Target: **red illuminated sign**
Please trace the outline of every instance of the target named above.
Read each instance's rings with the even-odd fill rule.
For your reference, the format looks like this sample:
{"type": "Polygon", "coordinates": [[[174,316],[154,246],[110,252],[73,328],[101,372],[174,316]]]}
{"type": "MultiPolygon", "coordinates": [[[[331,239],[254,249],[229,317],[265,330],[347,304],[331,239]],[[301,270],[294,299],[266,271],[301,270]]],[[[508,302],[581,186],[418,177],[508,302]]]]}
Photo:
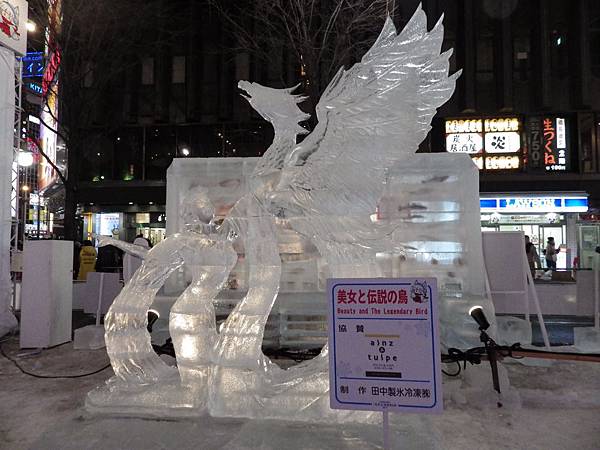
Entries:
{"type": "Polygon", "coordinates": [[[543,122],[544,156],[544,163],[546,166],[556,164],[556,161],[553,149],[553,145],[555,141],[556,131],[552,120],[546,117],[543,122]]]}
{"type": "Polygon", "coordinates": [[[54,81],[58,71],[60,67],[61,59],[61,55],[60,50],[56,49],[52,54],[45,70],[42,82],[42,87],[43,97],[47,96],[48,91],[54,81]]]}

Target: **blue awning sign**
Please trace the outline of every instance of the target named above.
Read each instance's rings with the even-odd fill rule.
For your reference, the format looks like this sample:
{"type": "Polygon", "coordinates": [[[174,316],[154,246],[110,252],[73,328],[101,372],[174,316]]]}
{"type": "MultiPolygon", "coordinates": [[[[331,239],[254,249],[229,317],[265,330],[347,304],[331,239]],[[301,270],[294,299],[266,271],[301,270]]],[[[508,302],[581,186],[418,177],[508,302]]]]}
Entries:
{"type": "Polygon", "coordinates": [[[587,196],[566,196],[556,195],[554,196],[504,196],[493,198],[480,198],[480,205],[481,212],[532,213],[549,213],[572,212],[588,212],[588,200],[587,196]]]}

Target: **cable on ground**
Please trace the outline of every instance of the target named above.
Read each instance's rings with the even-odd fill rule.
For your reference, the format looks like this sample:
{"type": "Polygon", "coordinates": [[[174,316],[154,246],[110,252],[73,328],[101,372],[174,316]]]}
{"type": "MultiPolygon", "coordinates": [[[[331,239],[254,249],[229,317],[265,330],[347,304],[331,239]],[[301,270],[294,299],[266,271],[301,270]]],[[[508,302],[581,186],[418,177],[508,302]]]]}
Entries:
{"type": "Polygon", "coordinates": [[[24,374],[33,377],[43,379],[70,379],[81,378],[97,374],[112,366],[110,363],[103,367],[99,369],[92,372],[74,375],[42,375],[33,373],[26,370],[19,364],[17,360],[7,355],[4,350],[1,344],[6,341],[0,341],[0,354],[5,358],[10,361],[24,374]]]}

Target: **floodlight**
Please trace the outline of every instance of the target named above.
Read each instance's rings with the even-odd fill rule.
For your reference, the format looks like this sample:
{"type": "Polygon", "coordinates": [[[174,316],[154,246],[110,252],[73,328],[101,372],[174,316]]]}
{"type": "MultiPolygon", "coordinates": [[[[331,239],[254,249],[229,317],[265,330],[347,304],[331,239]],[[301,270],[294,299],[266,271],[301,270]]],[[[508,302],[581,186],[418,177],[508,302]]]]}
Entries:
{"type": "Polygon", "coordinates": [[[19,150],[17,159],[18,163],[21,167],[30,167],[34,162],[34,158],[33,153],[24,151],[20,151],[19,150]]]}
{"type": "Polygon", "coordinates": [[[481,306],[477,305],[469,309],[469,315],[476,321],[479,326],[480,330],[483,331],[487,330],[490,326],[490,325],[485,315],[481,306]]]}

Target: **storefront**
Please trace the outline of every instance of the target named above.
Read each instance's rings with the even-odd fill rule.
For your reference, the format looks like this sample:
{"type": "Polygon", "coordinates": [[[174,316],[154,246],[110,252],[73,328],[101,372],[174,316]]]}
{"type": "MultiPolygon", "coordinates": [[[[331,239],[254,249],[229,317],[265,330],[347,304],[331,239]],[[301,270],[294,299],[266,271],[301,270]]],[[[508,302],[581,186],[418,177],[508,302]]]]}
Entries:
{"type": "Polygon", "coordinates": [[[30,194],[24,219],[24,231],[26,236],[31,239],[44,238],[52,235],[54,228],[54,214],[48,211],[47,200],[44,196],[34,193],[30,194]]]}
{"type": "Polygon", "coordinates": [[[136,236],[141,234],[148,239],[154,245],[158,243],[164,239],[166,233],[165,214],[158,212],[96,212],[83,213],[84,231],[83,239],[88,239],[93,240],[94,236],[111,236],[121,240],[132,242],[136,236]]]}
{"type": "Polygon", "coordinates": [[[544,265],[542,251],[545,247],[548,237],[553,237],[557,247],[561,249],[558,256],[557,268],[571,268],[578,254],[580,243],[578,224],[579,214],[588,212],[588,194],[578,192],[570,193],[499,193],[481,194],[480,202],[482,231],[523,231],[525,235],[530,236],[531,242],[535,245],[544,265]]]}

